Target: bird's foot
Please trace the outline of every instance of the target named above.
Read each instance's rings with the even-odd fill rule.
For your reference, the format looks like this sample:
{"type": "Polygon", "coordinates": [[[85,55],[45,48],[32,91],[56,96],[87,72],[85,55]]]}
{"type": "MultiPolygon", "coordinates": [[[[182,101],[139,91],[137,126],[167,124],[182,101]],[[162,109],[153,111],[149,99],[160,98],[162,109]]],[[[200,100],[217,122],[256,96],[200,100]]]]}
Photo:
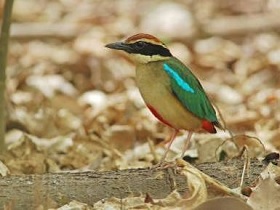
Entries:
{"type": "Polygon", "coordinates": [[[174,161],[169,162],[165,161],[160,161],[160,162],[152,166],[151,169],[164,169],[176,166],[176,162],[174,161]]]}

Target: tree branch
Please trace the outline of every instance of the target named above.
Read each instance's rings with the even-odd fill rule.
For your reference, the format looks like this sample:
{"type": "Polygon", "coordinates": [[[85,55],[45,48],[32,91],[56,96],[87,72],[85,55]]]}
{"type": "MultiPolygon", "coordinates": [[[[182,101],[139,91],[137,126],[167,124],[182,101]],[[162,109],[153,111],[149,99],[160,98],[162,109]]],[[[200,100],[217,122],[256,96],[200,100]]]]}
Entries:
{"type": "MultiPolygon", "coordinates": [[[[91,205],[100,200],[112,197],[123,198],[130,196],[136,196],[148,194],[153,198],[164,198],[175,189],[182,194],[188,191],[186,177],[179,173],[174,167],[163,169],[150,169],[146,168],[142,169],[132,169],[116,171],[96,172],[60,173],[36,175],[14,175],[0,179],[0,206],[8,205],[14,207],[11,209],[33,209],[39,205],[43,205],[45,209],[59,205],[60,206],[73,200],[83,202],[91,205]]],[[[231,188],[237,187],[240,181],[241,173],[243,166],[243,161],[239,160],[232,160],[227,162],[207,163],[198,165],[196,167],[218,181],[231,188]]],[[[251,162],[250,178],[245,179],[245,183],[250,186],[254,183],[265,166],[257,160],[251,162]]],[[[216,196],[222,193],[209,189],[210,196],[215,194],[216,196]]]]}

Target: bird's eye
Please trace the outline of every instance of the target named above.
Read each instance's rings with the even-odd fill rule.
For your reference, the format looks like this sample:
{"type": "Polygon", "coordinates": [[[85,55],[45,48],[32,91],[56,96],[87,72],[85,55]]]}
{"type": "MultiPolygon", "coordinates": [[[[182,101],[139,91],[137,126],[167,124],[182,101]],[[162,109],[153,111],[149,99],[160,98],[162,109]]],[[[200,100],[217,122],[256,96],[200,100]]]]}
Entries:
{"type": "Polygon", "coordinates": [[[135,45],[137,49],[141,49],[146,45],[145,42],[139,41],[140,42],[136,42],[135,45]]]}

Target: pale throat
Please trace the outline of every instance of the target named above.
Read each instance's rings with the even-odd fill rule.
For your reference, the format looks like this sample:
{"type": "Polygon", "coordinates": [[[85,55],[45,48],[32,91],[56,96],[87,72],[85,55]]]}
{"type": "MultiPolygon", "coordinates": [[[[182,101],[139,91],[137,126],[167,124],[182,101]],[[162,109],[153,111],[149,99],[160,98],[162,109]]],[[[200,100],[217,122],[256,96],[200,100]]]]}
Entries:
{"type": "Polygon", "coordinates": [[[167,60],[170,58],[170,57],[158,55],[154,55],[150,56],[151,55],[134,54],[129,54],[129,56],[133,61],[137,63],[146,64],[150,62],[160,61],[167,60]]]}

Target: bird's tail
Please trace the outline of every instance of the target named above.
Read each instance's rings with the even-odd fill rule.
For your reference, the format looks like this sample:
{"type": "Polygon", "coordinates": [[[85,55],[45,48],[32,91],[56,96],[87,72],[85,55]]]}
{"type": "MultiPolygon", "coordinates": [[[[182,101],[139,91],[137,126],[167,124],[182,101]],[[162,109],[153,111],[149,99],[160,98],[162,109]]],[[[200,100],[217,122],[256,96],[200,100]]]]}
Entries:
{"type": "Polygon", "coordinates": [[[218,121],[214,122],[213,121],[214,126],[222,130],[226,130],[226,127],[223,125],[218,121]]]}

